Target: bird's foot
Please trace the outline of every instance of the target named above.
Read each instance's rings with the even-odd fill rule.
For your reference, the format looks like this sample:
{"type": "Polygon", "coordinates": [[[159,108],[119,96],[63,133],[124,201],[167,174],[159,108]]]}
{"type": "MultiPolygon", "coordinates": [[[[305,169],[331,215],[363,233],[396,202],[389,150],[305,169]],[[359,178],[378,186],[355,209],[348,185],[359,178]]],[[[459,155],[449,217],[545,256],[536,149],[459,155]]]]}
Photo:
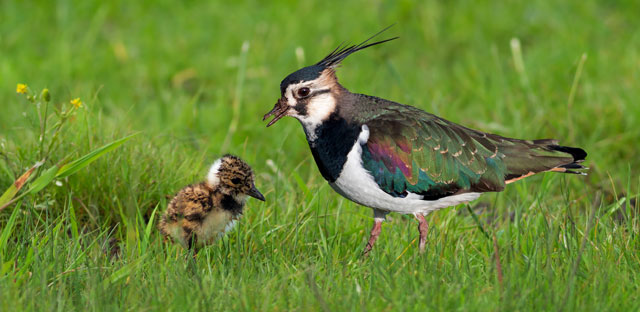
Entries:
{"type": "Polygon", "coordinates": [[[372,249],[381,232],[381,230],[382,220],[376,219],[375,218],[374,224],[371,230],[369,239],[367,244],[363,252],[363,257],[367,257],[369,253],[372,249]]]}

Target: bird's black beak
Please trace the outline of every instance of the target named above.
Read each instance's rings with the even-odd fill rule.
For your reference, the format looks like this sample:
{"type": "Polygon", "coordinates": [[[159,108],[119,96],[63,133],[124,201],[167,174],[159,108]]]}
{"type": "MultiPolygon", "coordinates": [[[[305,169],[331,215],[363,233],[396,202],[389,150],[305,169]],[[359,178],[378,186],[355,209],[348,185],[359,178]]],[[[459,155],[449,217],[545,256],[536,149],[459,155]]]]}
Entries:
{"type": "Polygon", "coordinates": [[[271,111],[264,115],[263,120],[264,121],[271,116],[275,116],[267,125],[268,128],[270,126],[279,120],[283,117],[287,115],[287,110],[288,112],[289,107],[284,98],[280,98],[274,106],[274,107],[271,111]]]}
{"type": "Polygon", "coordinates": [[[254,185],[252,188],[247,194],[248,195],[259,200],[264,201],[265,201],[265,197],[264,196],[254,185]]]}

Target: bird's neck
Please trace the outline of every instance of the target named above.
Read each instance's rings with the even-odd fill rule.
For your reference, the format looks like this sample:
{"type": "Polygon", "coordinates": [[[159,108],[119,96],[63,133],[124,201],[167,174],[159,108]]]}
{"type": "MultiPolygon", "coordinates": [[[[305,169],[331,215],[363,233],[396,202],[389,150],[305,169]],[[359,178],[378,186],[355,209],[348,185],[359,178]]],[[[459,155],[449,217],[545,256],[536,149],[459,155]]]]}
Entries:
{"type": "Polygon", "coordinates": [[[246,197],[247,196],[231,194],[218,184],[214,185],[207,185],[211,190],[211,196],[214,207],[219,207],[225,210],[230,211],[234,215],[238,215],[242,214],[244,203],[245,205],[246,197]]]}
{"type": "Polygon", "coordinates": [[[338,113],[334,112],[323,122],[312,129],[313,132],[311,136],[306,128],[308,142],[313,156],[323,177],[329,182],[333,182],[338,178],[349,153],[357,139],[359,132],[359,125],[347,122],[344,118],[340,117],[338,113]]]}

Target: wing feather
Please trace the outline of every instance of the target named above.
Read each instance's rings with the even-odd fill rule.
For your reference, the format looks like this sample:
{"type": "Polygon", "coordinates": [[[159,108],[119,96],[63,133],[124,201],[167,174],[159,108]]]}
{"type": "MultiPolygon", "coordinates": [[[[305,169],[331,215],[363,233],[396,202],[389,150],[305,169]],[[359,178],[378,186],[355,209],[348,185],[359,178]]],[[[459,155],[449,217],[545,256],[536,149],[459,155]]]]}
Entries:
{"type": "Polygon", "coordinates": [[[511,182],[538,172],[547,171],[569,172],[567,166],[583,168],[579,163],[585,159],[587,153],[581,149],[556,145],[557,141],[552,139],[536,140],[518,140],[482,132],[461,126],[416,108],[360,94],[361,99],[355,119],[358,123],[367,125],[370,131],[369,140],[363,146],[362,158],[364,167],[370,172],[381,189],[393,196],[406,197],[408,192],[422,194],[425,199],[435,199],[454,194],[470,192],[502,191],[506,182],[511,182]]]}
{"type": "MultiPolygon", "coordinates": [[[[453,124],[418,110],[394,107],[366,122],[370,130],[370,136],[363,153],[363,165],[374,177],[379,186],[386,192],[394,196],[406,196],[408,192],[420,194],[433,198],[438,198],[456,193],[472,192],[476,190],[476,186],[481,186],[481,190],[502,190],[505,180],[494,178],[504,173],[485,175],[487,168],[485,158],[496,155],[497,147],[483,134],[470,133],[463,128],[452,127],[453,124]]],[[[501,166],[496,165],[493,170],[500,170],[501,166]]]]}

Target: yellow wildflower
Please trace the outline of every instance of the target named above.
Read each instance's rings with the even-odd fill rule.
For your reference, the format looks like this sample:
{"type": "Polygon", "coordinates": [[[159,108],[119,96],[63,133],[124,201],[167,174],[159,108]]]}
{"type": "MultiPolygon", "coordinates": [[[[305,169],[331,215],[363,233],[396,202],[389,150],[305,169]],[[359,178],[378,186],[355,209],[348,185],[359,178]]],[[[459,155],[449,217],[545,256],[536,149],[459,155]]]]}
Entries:
{"type": "Polygon", "coordinates": [[[26,94],[27,92],[27,86],[26,84],[18,83],[16,88],[16,92],[20,94],[26,94]]]}
{"type": "Polygon", "coordinates": [[[83,104],[81,100],[79,99],[81,98],[76,98],[72,100],[71,99],[70,104],[72,104],[75,108],[79,108],[82,107],[82,103],[83,104]]]}

